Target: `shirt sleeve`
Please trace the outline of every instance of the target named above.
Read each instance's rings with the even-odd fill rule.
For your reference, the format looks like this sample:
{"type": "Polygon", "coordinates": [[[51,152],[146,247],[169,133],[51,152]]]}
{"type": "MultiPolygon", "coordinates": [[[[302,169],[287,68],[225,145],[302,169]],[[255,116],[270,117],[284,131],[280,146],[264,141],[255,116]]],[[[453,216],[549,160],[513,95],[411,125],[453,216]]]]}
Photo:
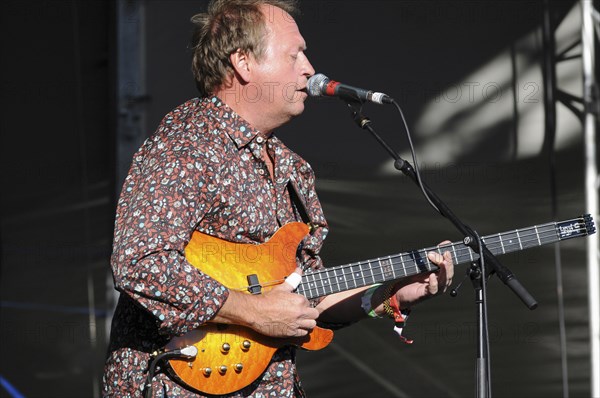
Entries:
{"type": "Polygon", "coordinates": [[[183,126],[166,125],[169,127],[161,127],[155,136],[147,141],[135,156],[118,202],[111,264],[116,288],[123,293],[128,295],[155,317],[160,333],[168,335],[181,335],[212,319],[226,300],[229,292],[221,283],[200,271],[186,260],[184,250],[196,226],[210,207],[214,197],[208,187],[219,167],[205,158],[198,142],[182,138],[183,134],[176,134],[177,129],[183,126]]]}

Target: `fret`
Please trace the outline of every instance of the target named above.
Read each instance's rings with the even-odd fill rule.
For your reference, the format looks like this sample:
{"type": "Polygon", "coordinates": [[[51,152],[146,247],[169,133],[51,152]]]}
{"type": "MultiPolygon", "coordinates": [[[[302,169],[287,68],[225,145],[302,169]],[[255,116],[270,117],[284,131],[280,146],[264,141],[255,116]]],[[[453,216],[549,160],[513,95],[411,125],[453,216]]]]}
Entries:
{"type": "Polygon", "coordinates": [[[411,255],[412,259],[414,263],[415,270],[415,274],[418,274],[419,272],[418,264],[417,263],[416,258],[411,255]]]}
{"type": "Polygon", "coordinates": [[[432,268],[431,263],[427,255],[428,249],[424,249],[422,250],[421,251],[421,255],[419,259],[419,262],[421,266],[420,269],[422,272],[424,266],[426,270],[430,271],[432,268]]]}
{"type": "Polygon", "coordinates": [[[343,279],[343,268],[339,267],[336,267],[334,274],[336,278],[336,283],[338,292],[339,291],[343,291],[342,285],[343,279]],[[340,275],[338,275],[338,271],[340,271],[340,275]]]}
{"type": "Polygon", "coordinates": [[[323,295],[327,294],[327,292],[324,285],[323,284],[323,274],[321,273],[319,273],[315,275],[315,281],[317,288],[317,292],[321,291],[323,295]]]}
{"type": "Polygon", "coordinates": [[[318,285],[316,281],[317,275],[317,273],[310,273],[309,276],[309,280],[311,280],[310,284],[311,290],[316,297],[318,297],[322,294],[319,292],[319,288],[318,285]]]}
{"type": "Polygon", "coordinates": [[[499,235],[499,241],[501,246],[501,250],[504,255],[506,252],[503,241],[503,240],[499,235]]]}
{"type": "Polygon", "coordinates": [[[360,267],[360,263],[355,263],[357,264],[352,265],[350,269],[352,278],[351,277],[352,288],[355,288],[359,286],[358,281],[360,277],[360,271],[359,273],[360,267]]]}
{"type": "Polygon", "coordinates": [[[420,252],[419,263],[420,267],[419,268],[422,273],[424,269],[428,271],[432,270],[432,264],[427,254],[428,254],[429,249],[422,249],[420,252]]]}
{"type": "Polygon", "coordinates": [[[337,272],[339,269],[339,267],[336,267],[332,269],[333,273],[330,278],[329,283],[331,287],[333,292],[338,292],[342,290],[338,282],[337,273],[337,272]]]}
{"type": "Polygon", "coordinates": [[[338,292],[342,290],[339,284],[337,273],[339,269],[339,267],[335,267],[331,269],[331,270],[333,274],[330,278],[329,283],[333,292],[338,292]]]}
{"type": "Polygon", "coordinates": [[[366,272],[363,271],[363,267],[361,267],[361,271],[363,274],[364,285],[371,285],[375,283],[373,278],[373,274],[372,269],[371,260],[367,260],[369,261],[363,263],[363,266],[366,266],[366,272]],[[370,270],[370,274],[369,276],[369,272],[370,270]]]}
{"type": "Polygon", "coordinates": [[[346,274],[346,269],[344,269],[348,267],[344,267],[343,270],[343,279],[345,283],[346,287],[345,291],[346,290],[349,290],[349,287],[346,274]]]}
{"type": "Polygon", "coordinates": [[[331,278],[329,274],[329,270],[326,270],[325,275],[327,276],[323,280],[324,285],[326,285],[329,291],[328,295],[329,294],[333,293],[333,287],[332,287],[330,282],[331,280],[331,278]]]}
{"type": "Polygon", "coordinates": [[[346,267],[348,266],[344,265],[346,266],[340,267],[339,271],[340,271],[337,276],[338,288],[340,290],[345,290],[345,286],[347,289],[348,284],[346,280],[346,267]]]}
{"type": "Polygon", "coordinates": [[[411,270],[410,269],[412,266],[410,257],[405,253],[404,253],[399,256],[399,258],[400,262],[405,275],[406,276],[412,275],[413,274],[411,270]]]}
{"type": "Polygon", "coordinates": [[[330,285],[326,274],[321,279],[320,278],[321,284],[325,293],[326,294],[330,294],[332,293],[330,285]]]}
{"type": "Polygon", "coordinates": [[[520,249],[521,250],[523,250],[523,247],[520,236],[519,231],[520,230],[516,229],[516,234],[518,241],[520,249]]]}
{"type": "Polygon", "coordinates": [[[347,286],[346,275],[345,276],[346,270],[346,266],[342,266],[344,267],[339,267],[337,274],[336,282],[336,286],[338,291],[343,291],[347,290],[347,286]]]}
{"type": "Polygon", "coordinates": [[[542,245],[541,242],[538,231],[538,227],[536,226],[534,227],[536,235],[538,240],[538,244],[541,246],[542,245]]]}
{"type": "Polygon", "coordinates": [[[414,251],[411,253],[411,257],[413,257],[413,260],[415,264],[415,273],[418,274],[422,272],[422,266],[426,264],[426,260],[425,262],[424,257],[427,258],[426,254],[424,250],[419,250],[421,251],[414,251]]]}
{"type": "Polygon", "coordinates": [[[409,276],[407,267],[405,263],[404,256],[400,256],[400,260],[402,267],[405,276],[409,276]]]}
{"type": "Polygon", "coordinates": [[[347,264],[341,268],[341,280],[343,283],[343,287],[341,284],[340,287],[342,290],[346,290],[350,289],[350,286],[348,282],[348,275],[350,264],[347,264]]]}
{"type": "Polygon", "coordinates": [[[423,250],[424,256],[424,262],[428,270],[431,271],[433,267],[432,268],[432,264],[427,254],[427,249],[423,250]]]}
{"type": "Polygon", "coordinates": [[[532,228],[531,228],[526,231],[522,230],[522,232],[528,232],[528,234],[523,234],[522,236],[526,239],[524,240],[523,241],[523,247],[526,248],[530,248],[539,246],[539,237],[537,236],[537,232],[532,228]]]}
{"type": "Polygon", "coordinates": [[[312,279],[311,286],[315,291],[318,297],[319,293],[319,289],[318,285],[316,281],[316,273],[312,273],[308,276],[312,279]]]}
{"type": "Polygon", "coordinates": [[[372,283],[375,284],[376,282],[375,275],[374,277],[373,271],[373,267],[371,266],[370,268],[372,280],[372,283]]]}
{"type": "MultiPolygon", "coordinates": [[[[309,273],[311,274],[307,274],[306,277],[308,286],[311,291],[314,289],[314,273],[309,273]],[[312,276],[313,281],[311,282],[310,280],[312,276]]],[[[318,291],[317,294],[318,296],[318,291]]]]}
{"type": "Polygon", "coordinates": [[[454,256],[454,262],[455,264],[459,264],[460,263],[456,253],[456,245],[453,244],[451,247],[451,252],[454,256]]]}
{"type": "Polygon", "coordinates": [[[393,256],[388,256],[392,265],[392,269],[393,277],[394,280],[399,279],[404,276],[404,271],[402,267],[402,263],[395,258],[398,256],[391,257],[393,256]]]}
{"type": "MultiPolygon", "coordinates": [[[[363,271],[362,264],[363,264],[365,263],[360,263],[360,273],[362,281],[362,284],[365,285],[366,285],[366,283],[363,271]]],[[[368,259],[367,261],[367,265],[369,263],[368,259]]]]}
{"type": "Polygon", "coordinates": [[[390,280],[395,279],[394,267],[394,263],[391,256],[388,256],[383,258],[383,265],[381,270],[382,278],[382,282],[384,282],[390,280]]]}
{"type": "MultiPolygon", "coordinates": [[[[381,283],[382,281],[377,279],[378,276],[381,277],[381,272],[378,273],[380,274],[374,275],[373,272],[373,268],[371,268],[371,275],[373,275],[373,282],[376,283],[381,283]]],[[[377,261],[377,267],[379,270],[383,269],[383,266],[381,264],[381,259],[377,258],[373,260],[376,261],[377,261]]]]}
{"type": "Polygon", "coordinates": [[[302,294],[308,298],[309,296],[308,289],[309,291],[309,284],[307,274],[305,275],[303,275],[301,285],[300,283],[298,291],[302,291],[303,292],[302,294]]]}
{"type": "Polygon", "coordinates": [[[489,250],[494,254],[500,254],[502,251],[502,247],[499,235],[491,235],[493,236],[489,236],[482,238],[482,242],[486,244],[489,250]]]}
{"type": "Polygon", "coordinates": [[[407,273],[402,256],[395,256],[394,260],[393,261],[395,272],[396,273],[398,278],[406,277],[407,273]]]}
{"type": "Polygon", "coordinates": [[[315,282],[310,280],[312,279],[314,280],[314,275],[311,273],[306,275],[308,286],[311,292],[315,291],[313,292],[315,293],[311,293],[318,297],[318,291],[315,290],[315,286],[314,283],[315,282]]]}
{"type": "Polygon", "coordinates": [[[503,247],[508,253],[518,250],[519,245],[518,240],[518,233],[517,235],[514,231],[512,232],[508,232],[504,234],[502,234],[502,240],[504,243],[503,247]]]}
{"type": "Polygon", "coordinates": [[[469,261],[469,249],[465,247],[465,246],[461,244],[458,244],[453,247],[453,252],[455,256],[455,264],[464,263],[469,261]]]}
{"type": "Polygon", "coordinates": [[[391,256],[388,256],[389,262],[390,260],[392,275],[392,280],[394,280],[398,278],[396,274],[396,269],[394,265],[394,262],[391,256]]]}

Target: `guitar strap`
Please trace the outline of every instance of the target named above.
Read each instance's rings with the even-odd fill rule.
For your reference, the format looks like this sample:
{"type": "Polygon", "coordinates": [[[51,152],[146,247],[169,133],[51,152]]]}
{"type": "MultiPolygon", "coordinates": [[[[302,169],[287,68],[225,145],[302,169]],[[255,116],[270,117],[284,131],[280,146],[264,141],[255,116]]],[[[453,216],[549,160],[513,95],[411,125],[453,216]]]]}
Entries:
{"type": "Polygon", "coordinates": [[[298,212],[303,222],[307,224],[310,229],[310,234],[314,229],[314,225],[311,221],[305,204],[300,198],[296,184],[291,176],[287,186],[292,204],[298,212]]]}

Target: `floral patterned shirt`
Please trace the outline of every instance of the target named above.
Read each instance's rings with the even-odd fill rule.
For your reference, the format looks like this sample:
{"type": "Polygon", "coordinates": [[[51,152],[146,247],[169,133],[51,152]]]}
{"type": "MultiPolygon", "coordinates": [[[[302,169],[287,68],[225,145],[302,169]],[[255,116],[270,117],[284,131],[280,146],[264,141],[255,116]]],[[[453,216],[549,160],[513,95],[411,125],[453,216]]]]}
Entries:
{"type": "MultiPolygon", "coordinates": [[[[269,239],[279,227],[289,222],[302,220],[290,197],[287,183],[293,183],[311,221],[316,227],[303,243],[299,261],[307,271],[323,267],[318,254],[328,229],[315,190],[314,173],[308,164],[273,135],[266,139],[217,97],[191,100],[177,107],[164,118],[155,134],[146,141],[135,155],[118,203],[111,263],[115,285],[121,294],[114,316],[103,382],[103,396],[108,397],[142,397],[152,352],[161,348],[174,336],[181,335],[211,320],[228,297],[228,289],[216,280],[189,264],[184,256],[184,248],[195,230],[231,241],[243,243],[262,243],[269,239]],[[262,155],[265,149],[273,161],[274,176],[272,179],[262,155]]],[[[286,347],[277,351],[262,377],[243,390],[233,393],[231,397],[282,397],[303,396],[295,365],[295,349],[286,347]]],[[[152,382],[154,397],[200,397],[172,380],[159,367],[152,382]]]]}

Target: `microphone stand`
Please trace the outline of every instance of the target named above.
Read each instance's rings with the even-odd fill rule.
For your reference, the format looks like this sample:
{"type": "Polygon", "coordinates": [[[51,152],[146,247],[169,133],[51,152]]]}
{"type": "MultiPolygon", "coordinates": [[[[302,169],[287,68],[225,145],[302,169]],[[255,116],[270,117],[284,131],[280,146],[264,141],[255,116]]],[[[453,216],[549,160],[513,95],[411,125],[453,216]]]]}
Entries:
{"type": "Polygon", "coordinates": [[[477,262],[473,262],[467,272],[474,286],[477,308],[477,315],[478,333],[476,366],[477,370],[477,397],[491,397],[491,391],[489,357],[489,338],[486,305],[486,281],[492,273],[496,274],[522,301],[531,311],[537,307],[537,302],[520,283],[509,269],[500,263],[497,259],[487,248],[480,238],[476,231],[461,221],[450,209],[419,177],[409,162],[401,158],[371,126],[371,121],[361,114],[361,109],[356,107],[363,104],[359,101],[345,101],[352,112],[353,119],[359,127],[370,132],[373,136],[394,159],[394,167],[408,177],[425,191],[428,199],[441,215],[449,219],[452,223],[464,237],[463,243],[480,256],[477,262]]]}

